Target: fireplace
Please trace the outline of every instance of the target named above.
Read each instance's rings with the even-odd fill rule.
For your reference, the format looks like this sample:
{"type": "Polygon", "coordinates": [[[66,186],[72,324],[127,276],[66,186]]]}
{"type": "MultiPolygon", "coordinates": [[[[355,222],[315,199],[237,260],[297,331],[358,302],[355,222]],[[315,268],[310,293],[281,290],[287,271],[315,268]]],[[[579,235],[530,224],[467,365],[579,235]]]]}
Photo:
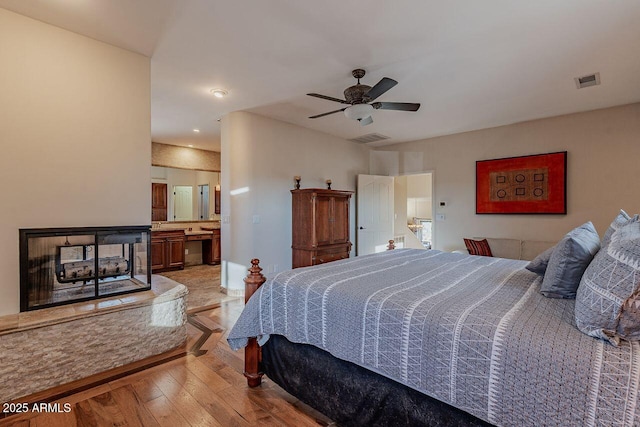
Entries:
{"type": "Polygon", "coordinates": [[[150,246],[150,226],[113,226],[111,227],[92,227],[20,229],[20,311],[27,311],[151,289],[150,246]]]}

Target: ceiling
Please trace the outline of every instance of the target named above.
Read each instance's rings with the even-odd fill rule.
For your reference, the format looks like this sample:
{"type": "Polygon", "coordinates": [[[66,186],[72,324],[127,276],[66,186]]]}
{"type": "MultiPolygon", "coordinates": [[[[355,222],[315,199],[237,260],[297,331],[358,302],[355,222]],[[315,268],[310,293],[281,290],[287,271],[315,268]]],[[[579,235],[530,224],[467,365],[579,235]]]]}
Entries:
{"type": "Polygon", "coordinates": [[[293,0],[256,0],[234,1],[187,0],[0,0],[0,7],[151,57],[152,115],[153,141],[220,151],[220,117],[234,111],[248,111],[348,139],[376,132],[390,137],[386,144],[419,139],[640,101],[640,2],[611,0],[561,0],[515,1],[511,0],[389,1],[326,0],[321,2],[293,0]],[[340,114],[311,120],[306,117],[340,108],[340,103],[304,96],[311,91],[343,99],[342,90],[356,82],[350,74],[353,68],[364,68],[368,73],[361,82],[372,86],[385,75],[400,82],[377,101],[422,102],[419,112],[374,111],[374,124],[364,127],[340,114]],[[602,84],[577,91],[574,78],[600,71],[602,84]],[[225,99],[214,98],[209,90],[221,87],[229,92],[225,99]]]}

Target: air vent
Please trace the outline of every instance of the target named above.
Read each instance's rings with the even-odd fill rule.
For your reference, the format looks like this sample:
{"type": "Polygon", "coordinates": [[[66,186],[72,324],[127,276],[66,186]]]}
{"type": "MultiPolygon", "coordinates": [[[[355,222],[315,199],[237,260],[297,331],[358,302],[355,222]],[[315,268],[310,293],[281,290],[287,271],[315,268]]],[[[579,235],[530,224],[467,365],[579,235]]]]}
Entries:
{"type": "Polygon", "coordinates": [[[589,87],[597,85],[600,85],[600,73],[593,73],[595,74],[584,75],[586,76],[578,77],[574,78],[576,85],[578,89],[589,87]]]}
{"type": "Polygon", "coordinates": [[[388,139],[390,139],[390,137],[380,134],[376,133],[373,133],[365,135],[355,138],[349,139],[349,141],[351,141],[359,143],[368,143],[380,141],[388,139]]]}

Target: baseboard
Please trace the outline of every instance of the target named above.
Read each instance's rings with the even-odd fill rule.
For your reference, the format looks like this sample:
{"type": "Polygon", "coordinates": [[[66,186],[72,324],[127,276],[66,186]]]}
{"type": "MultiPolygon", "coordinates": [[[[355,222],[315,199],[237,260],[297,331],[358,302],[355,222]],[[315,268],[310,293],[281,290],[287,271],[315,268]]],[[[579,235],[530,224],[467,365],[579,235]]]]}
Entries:
{"type": "Polygon", "coordinates": [[[234,289],[222,288],[224,289],[226,294],[231,297],[244,297],[245,293],[244,289],[234,289]]]}

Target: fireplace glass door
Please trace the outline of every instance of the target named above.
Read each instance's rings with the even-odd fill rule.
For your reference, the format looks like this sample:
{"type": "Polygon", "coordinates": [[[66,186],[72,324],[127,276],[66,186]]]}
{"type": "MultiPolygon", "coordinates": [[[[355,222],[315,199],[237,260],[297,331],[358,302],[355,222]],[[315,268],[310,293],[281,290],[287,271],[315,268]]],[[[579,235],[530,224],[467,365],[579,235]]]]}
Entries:
{"type": "Polygon", "coordinates": [[[104,227],[49,229],[20,229],[21,287],[21,311],[25,311],[98,298],[113,295],[150,289],[151,280],[149,251],[150,245],[150,231],[148,226],[133,226],[129,227],[104,227]]]}

